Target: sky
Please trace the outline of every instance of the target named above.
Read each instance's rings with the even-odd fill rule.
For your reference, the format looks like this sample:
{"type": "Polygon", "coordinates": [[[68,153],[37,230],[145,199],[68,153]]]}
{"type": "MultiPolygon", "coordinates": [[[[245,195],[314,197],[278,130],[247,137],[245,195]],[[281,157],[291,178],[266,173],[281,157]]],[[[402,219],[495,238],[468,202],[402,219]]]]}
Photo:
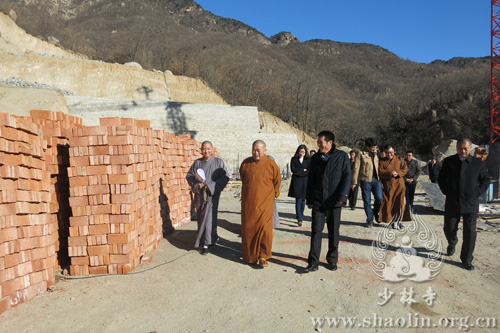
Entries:
{"type": "Polygon", "coordinates": [[[194,0],[201,6],[215,15],[238,20],[256,29],[268,37],[283,31],[290,32],[302,42],[313,39],[328,39],[341,42],[368,43],[380,46],[396,54],[401,58],[423,63],[427,63],[437,60],[448,60],[454,57],[482,57],[491,55],[491,0],[485,0],[194,0]]]}

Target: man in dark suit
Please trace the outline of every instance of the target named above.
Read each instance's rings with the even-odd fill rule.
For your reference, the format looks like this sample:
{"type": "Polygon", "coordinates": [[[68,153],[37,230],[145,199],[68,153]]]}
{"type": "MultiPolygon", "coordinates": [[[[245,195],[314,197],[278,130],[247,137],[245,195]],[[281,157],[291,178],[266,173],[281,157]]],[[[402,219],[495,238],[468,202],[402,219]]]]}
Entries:
{"type": "Polygon", "coordinates": [[[436,158],[433,157],[429,163],[428,166],[429,177],[431,182],[433,183],[437,183],[440,170],[440,166],[436,159],[436,158]]]}
{"type": "Polygon", "coordinates": [[[444,228],[444,232],[448,242],[447,253],[450,256],[454,254],[456,245],[458,241],[457,234],[460,217],[463,217],[463,240],[460,258],[465,269],[470,270],[474,269],[472,263],[476,237],[476,224],[479,208],[479,202],[478,197],[487,190],[490,182],[482,161],[470,155],[472,142],[468,139],[460,139],[457,143],[457,154],[446,158],[443,162],[438,179],[438,183],[442,192],[446,197],[445,205],[444,228]]]}
{"type": "Polygon", "coordinates": [[[326,221],[328,232],[328,251],[326,256],[328,270],[337,271],[340,220],[341,218],[341,209],[346,203],[350,188],[351,180],[351,168],[348,155],[343,151],[335,149],[334,141],[335,137],[331,131],[320,131],[317,142],[319,150],[311,159],[307,184],[306,203],[312,210],[312,217],[310,250],[308,258],[308,265],[304,271],[306,273],[318,270],[322,239],[322,233],[326,221]]]}

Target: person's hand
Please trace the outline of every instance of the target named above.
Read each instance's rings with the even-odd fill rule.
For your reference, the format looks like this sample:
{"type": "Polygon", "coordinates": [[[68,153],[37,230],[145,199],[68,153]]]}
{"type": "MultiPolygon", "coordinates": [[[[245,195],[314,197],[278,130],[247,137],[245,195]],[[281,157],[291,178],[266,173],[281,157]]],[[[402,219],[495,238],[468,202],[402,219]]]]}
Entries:
{"type": "Polygon", "coordinates": [[[308,170],[304,168],[304,170],[302,171],[306,172],[308,170]]]}
{"type": "Polygon", "coordinates": [[[407,177],[406,182],[411,183],[413,182],[413,179],[412,178],[408,178],[407,177]]]}
{"type": "Polygon", "coordinates": [[[351,190],[354,191],[354,189],[355,189],[357,185],[356,184],[352,184],[354,185],[351,185],[351,190]]]}
{"type": "Polygon", "coordinates": [[[392,174],[392,176],[396,178],[398,175],[399,174],[395,171],[393,171],[392,174]]]}
{"type": "Polygon", "coordinates": [[[342,205],[346,202],[342,200],[339,200],[339,203],[342,205]]]}
{"type": "Polygon", "coordinates": [[[311,204],[307,204],[307,207],[310,209],[314,208],[313,207],[313,205],[311,204]]]}
{"type": "Polygon", "coordinates": [[[205,185],[203,183],[199,183],[199,187],[200,189],[204,187],[205,185]]]}

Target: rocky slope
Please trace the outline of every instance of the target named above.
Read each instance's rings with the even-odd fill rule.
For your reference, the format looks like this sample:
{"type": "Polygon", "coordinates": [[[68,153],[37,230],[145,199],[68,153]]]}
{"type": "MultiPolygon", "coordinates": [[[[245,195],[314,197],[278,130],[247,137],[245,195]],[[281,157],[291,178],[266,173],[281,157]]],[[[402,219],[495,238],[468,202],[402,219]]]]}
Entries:
{"type": "Polygon", "coordinates": [[[177,76],[168,71],[164,72],[156,72],[144,70],[137,64],[112,64],[88,59],[86,56],[72,52],[32,36],[17,26],[11,18],[0,12],[0,80],[7,80],[13,77],[30,82],[37,82],[81,96],[160,100],[198,103],[227,104],[222,98],[206,85],[203,81],[182,76],[177,76]]]}

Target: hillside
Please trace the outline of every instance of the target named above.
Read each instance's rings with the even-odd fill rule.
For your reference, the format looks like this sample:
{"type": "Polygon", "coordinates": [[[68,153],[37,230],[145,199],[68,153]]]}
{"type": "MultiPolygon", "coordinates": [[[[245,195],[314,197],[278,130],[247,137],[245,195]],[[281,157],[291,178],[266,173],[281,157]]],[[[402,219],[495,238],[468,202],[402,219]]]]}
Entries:
{"type": "Polygon", "coordinates": [[[377,135],[381,142],[394,143],[399,149],[414,148],[421,154],[430,154],[432,146],[446,139],[467,135],[480,144],[488,140],[489,62],[488,58],[438,60],[429,64],[421,64],[402,59],[379,46],[367,44],[343,43],[326,40],[299,41],[290,33],[281,33],[268,38],[255,29],[238,21],[215,16],[191,0],[147,0],[139,2],[118,2],[107,0],[85,1],[0,0],[0,10],[7,12],[14,10],[17,14],[17,23],[28,31],[46,39],[54,35],[64,47],[112,63],[139,62],[145,69],[169,70],[175,74],[202,79],[231,105],[257,105],[260,110],[268,111],[297,128],[313,135],[323,128],[333,129],[341,142],[347,145],[355,145],[368,135],[377,135]]]}

